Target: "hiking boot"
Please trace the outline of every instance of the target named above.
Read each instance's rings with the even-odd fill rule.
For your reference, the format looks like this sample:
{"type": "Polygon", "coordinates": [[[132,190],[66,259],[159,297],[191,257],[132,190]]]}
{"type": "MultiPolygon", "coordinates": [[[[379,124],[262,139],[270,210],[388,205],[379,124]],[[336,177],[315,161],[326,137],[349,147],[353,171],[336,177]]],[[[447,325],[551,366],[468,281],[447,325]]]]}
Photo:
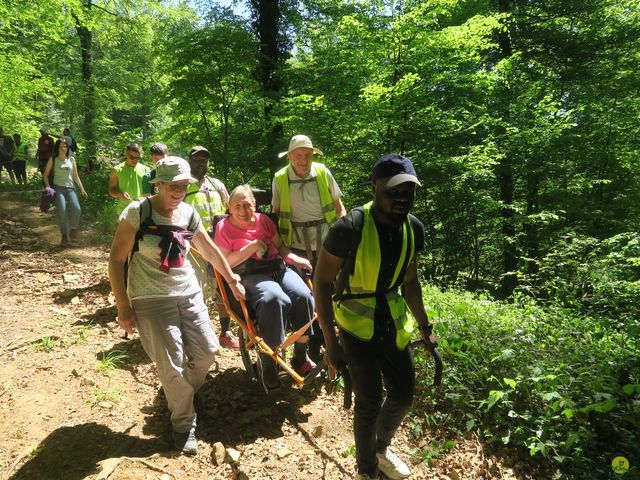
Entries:
{"type": "Polygon", "coordinates": [[[195,437],[195,427],[193,427],[187,432],[180,432],[172,431],[172,436],[175,448],[179,451],[187,455],[196,455],[198,446],[197,441],[195,437]]]}
{"type": "Polygon", "coordinates": [[[68,235],[62,235],[61,238],[60,247],[66,248],[64,247],[69,247],[72,245],[68,235]]]}
{"type": "Polygon", "coordinates": [[[219,342],[221,346],[226,348],[233,349],[239,349],[240,347],[239,341],[237,337],[233,335],[231,331],[227,330],[226,332],[222,333],[219,337],[219,342]]]}
{"type": "Polygon", "coordinates": [[[77,241],[79,234],[79,229],[77,228],[75,229],[71,229],[70,232],[69,237],[72,242],[77,241]]]}
{"type": "Polygon", "coordinates": [[[378,466],[381,472],[387,477],[392,480],[401,480],[408,477],[411,473],[408,467],[397,455],[387,448],[386,452],[382,453],[378,452],[376,454],[378,461],[378,466]]]}
{"type": "Polygon", "coordinates": [[[296,342],[294,345],[294,350],[293,357],[291,361],[291,366],[299,375],[303,377],[307,375],[316,365],[309,357],[307,353],[308,351],[308,344],[304,343],[296,342]]]}

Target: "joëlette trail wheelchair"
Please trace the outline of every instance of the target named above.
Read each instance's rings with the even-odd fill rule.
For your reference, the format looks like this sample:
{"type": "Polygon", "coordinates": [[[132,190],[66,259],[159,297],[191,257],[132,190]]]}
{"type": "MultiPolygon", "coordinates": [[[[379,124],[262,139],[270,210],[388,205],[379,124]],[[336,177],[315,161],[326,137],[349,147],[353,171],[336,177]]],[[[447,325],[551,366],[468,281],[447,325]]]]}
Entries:
{"type": "MultiPolygon", "coordinates": [[[[306,324],[295,332],[291,332],[279,346],[271,349],[259,335],[253,313],[244,300],[239,301],[234,298],[228,285],[224,279],[217,271],[210,269],[217,284],[224,304],[230,316],[240,327],[238,334],[239,338],[241,358],[245,369],[249,376],[256,379],[266,392],[269,391],[263,380],[263,368],[260,353],[267,355],[273,359],[282,371],[286,372],[297,386],[303,387],[316,377],[326,366],[323,359],[302,378],[285,360],[285,353],[288,348],[305,333],[315,319],[316,315],[306,324]]],[[[310,289],[312,289],[311,283],[307,277],[306,281],[310,289]]]]}
{"type": "MultiPolygon", "coordinates": [[[[236,300],[224,278],[209,265],[208,269],[211,282],[218,287],[218,292],[229,315],[240,327],[238,332],[242,362],[247,374],[252,378],[256,379],[265,391],[269,391],[263,379],[263,367],[260,352],[272,358],[280,369],[287,374],[297,386],[303,387],[316,377],[327,366],[323,358],[303,377],[296,372],[286,361],[286,350],[291,346],[302,336],[315,320],[316,314],[302,327],[286,336],[285,341],[275,348],[271,348],[259,335],[254,313],[244,300],[236,300]]],[[[271,193],[263,190],[253,189],[255,200],[259,211],[259,207],[270,203],[271,193]]],[[[213,233],[217,224],[226,215],[219,215],[214,218],[212,229],[213,233]]],[[[314,291],[309,276],[301,276],[311,291],[314,291]]],[[[272,214],[268,214],[277,226],[277,221],[272,214]]]]}

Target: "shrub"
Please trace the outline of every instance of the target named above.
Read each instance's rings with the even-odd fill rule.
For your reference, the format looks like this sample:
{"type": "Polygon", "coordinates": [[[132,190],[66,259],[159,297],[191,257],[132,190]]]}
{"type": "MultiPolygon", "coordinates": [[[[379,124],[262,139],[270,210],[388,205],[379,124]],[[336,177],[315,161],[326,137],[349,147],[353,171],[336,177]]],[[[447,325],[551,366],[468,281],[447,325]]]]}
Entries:
{"type": "MultiPolygon", "coordinates": [[[[640,459],[640,389],[639,348],[634,338],[604,319],[582,314],[562,306],[542,306],[529,297],[522,296],[511,304],[494,301],[484,296],[454,291],[442,292],[428,287],[425,301],[439,337],[445,364],[444,389],[439,399],[428,392],[418,396],[425,399],[413,414],[418,417],[433,416],[447,419],[445,426],[451,433],[474,429],[489,439],[526,449],[533,456],[541,456],[559,468],[565,478],[605,478],[613,457],[623,454],[637,466],[640,459]]],[[[429,380],[420,375],[420,389],[426,389],[429,380]]],[[[425,361],[418,352],[417,364],[425,361]]]]}

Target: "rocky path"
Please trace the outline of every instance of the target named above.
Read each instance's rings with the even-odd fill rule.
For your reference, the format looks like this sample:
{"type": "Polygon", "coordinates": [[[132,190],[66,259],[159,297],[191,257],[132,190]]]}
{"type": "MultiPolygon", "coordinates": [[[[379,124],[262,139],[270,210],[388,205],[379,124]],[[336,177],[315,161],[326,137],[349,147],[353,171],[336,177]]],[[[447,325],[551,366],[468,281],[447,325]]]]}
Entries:
{"type": "MultiPolygon", "coordinates": [[[[108,238],[85,230],[78,247],[61,250],[54,246],[60,241],[53,214],[44,214],[12,194],[2,193],[0,211],[0,408],[0,479],[107,479],[114,480],[161,479],[345,479],[354,476],[353,442],[351,432],[351,413],[343,411],[339,394],[328,393],[326,382],[318,381],[309,389],[282,388],[276,394],[266,395],[245,375],[238,352],[221,350],[216,371],[211,371],[203,390],[207,413],[198,426],[199,453],[193,458],[172,453],[167,407],[154,370],[136,337],[124,340],[115,320],[115,309],[107,278],[108,238]]],[[[397,435],[395,450],[414,465],[414,479],[519,478],[506,464],[509,460],[489,454],[483,444],[473,437],[462,438],[430,469],[415,452],[432,442],[428,435],[414,439],[406,428],[397,435]]]]}

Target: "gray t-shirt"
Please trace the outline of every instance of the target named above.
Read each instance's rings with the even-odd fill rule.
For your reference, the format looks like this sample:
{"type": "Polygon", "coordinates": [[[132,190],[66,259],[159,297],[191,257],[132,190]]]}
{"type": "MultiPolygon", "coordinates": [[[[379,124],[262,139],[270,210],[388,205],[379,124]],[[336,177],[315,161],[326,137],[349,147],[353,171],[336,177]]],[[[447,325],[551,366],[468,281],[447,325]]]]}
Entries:
{"type": "MultiPolygon", "coordinates": [[[[189,242],[183,252],[184,262],[181,267],[174,267],[167,273],[160,270],[160,246],[161,236],[145,234],[138,244],[138,250],[133,256],[129,264],[127,292],[130,300],[138,298],[181,296],[189,296],[197,293],[200,289],[193,267],[189,260],[189,242]]],[[[152,219],[156,225],[171,225],[187,229],[193,214],[194,224],[201,225],[201,219],[191,206],[181,202],[171,218],[163,217],[153,210],[152,219]]],[[[137,231],[140,225],[140,202],[133,201],[121,212],[119,219],[127,222],[137,231]]],[[[147,209],[145,205],[145,215],[147,215],[147,209]]]]}
{"type": "Polygon", "coordinates": [[[53,165],[54,176],[53,177],[53,184],[60,187],[74,188],[73,173],[73,167],[75,160],[72,156],[64,159],[54,158],[53,165]]]}

